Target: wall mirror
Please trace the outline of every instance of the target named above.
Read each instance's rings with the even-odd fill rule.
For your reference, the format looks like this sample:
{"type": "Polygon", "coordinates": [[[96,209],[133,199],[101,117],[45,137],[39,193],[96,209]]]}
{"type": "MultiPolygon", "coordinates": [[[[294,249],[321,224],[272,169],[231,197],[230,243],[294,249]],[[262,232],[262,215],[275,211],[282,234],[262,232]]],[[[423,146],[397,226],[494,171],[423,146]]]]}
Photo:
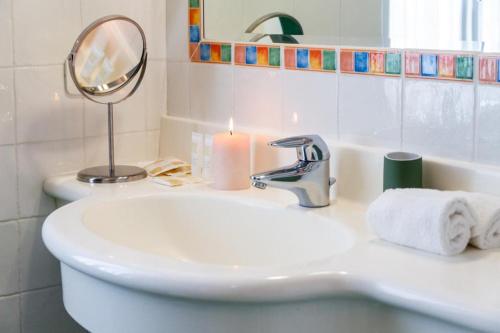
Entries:
{"type": "Polygon", "coordinates": [[[107,105],[108,117],[108,133],[109,165],[94,167],[83,170],[78,173],[78,180],[90,183],[110,183],[123,182],[141,179],[146,177],[146,173],[143,169],[131,166],[115,165],[114,158],[113,106],[132,96],[142,81],[146,69],[147,59],[146,39],[144,32],[137,22],[123,16],[109,16],[97,20],[84,30],[77,39],[68,57],[68,66],[71,77],[79,92],[88,99],[96,103],[107,105]]]}
{"type": "Polygon", "coordinates": [[[473,51],[496,52],[500,51],[500,1],[496,0],[309,0],[251,0],[203,0],[203,38],[207,40],[219,40],[243,42],[310,44],[346,46],[418,49],[432,49],[458,51],[473,51]]]}

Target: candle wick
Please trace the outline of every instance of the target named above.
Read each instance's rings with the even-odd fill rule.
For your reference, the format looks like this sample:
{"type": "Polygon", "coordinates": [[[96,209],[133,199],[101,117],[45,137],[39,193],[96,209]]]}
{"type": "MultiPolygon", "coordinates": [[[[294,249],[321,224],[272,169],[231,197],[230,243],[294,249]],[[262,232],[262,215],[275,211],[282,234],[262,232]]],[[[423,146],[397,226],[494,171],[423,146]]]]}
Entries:
{"type": "Polygon", "coordinates": [[[231,129],[230,131],[230,135],[232,136],[233,135],[233,131],[231,129]]]}

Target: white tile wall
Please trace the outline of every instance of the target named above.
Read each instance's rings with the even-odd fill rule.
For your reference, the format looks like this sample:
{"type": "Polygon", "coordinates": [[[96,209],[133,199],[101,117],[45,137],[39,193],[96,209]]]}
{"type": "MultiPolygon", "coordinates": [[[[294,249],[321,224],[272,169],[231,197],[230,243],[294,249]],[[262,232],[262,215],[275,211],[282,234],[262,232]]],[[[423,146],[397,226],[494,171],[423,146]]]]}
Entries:
{"type": "Polygon", "coordinates": [[[15,65],[36,65],[61,64],[64,60],[69,52],[74,41],[80,32],[82,26],[81,24],[80,1],[52,0],[46,1],[24,0],[13,0],[14,43],[15,65]]]}
{"type": "Polygon", "coordinates": [[[9,68],[4,69],[0,69],[0,106],[1,104],[0,113],[0,145],[5,144],[13,144],[15,141],[15,128],[14,117],[15,111],[14,88],[14,71],[9,68]]]}
{"type": "Polygon", "coordinates": [[[77,36],[88,23],[102,16],[113,14],[123,14],[134,18],[144,27],[148,44],[149,62],[144,82],[137,94],[123,104],[116,106],[116,149],[119,161],[136,162],[140,160],[153,159],[158,156],[160,117],[165,112],[167,83],[166,70],[166,0],[103,0],[43,0],[0,0],[0,170],[0,312],[0,332],[82,332],[81,328],[66,314],[61,300],[59,265],[46,249],[41,239],[41,227],[45,218],[55,207],[54,200],[43,193],[42,184],[47,176],[80,169],[95,163],[107,163],[106,122],[106,107],[94,105],[79,98],[70,98],[64,93],[63,76],[63,63],[77,36]]]}
{"type": "Polygon", "coordinates": [[[20,295],[14,295],[12,296],[0,297],[0,314],[2,314],[2,320],[0,320],[0,332],[7,333],[21,333],[20,316],[20,310],[19,312],[20,304],[20,295]]]}
{"type": "Polygon", "coordinates": [[[361,144],[387,146],[395,149],[399,148],[401,141],[401,80],[392,78],[362,76],[358,75],[341,75],[339,85],[339,109],[340,139],[361,144]]]}
{"type": "MultiPolygon", "coordinates": [[[[330,138],[367,145],[381,146],[393,150],[403,149],[424,154],[500,165],[500,135],[495,124],[500,121],[500,86],[481,86],[477,82],[469,83],[394,78],[341,74],[329,74],[247,67],[198,64],[189,64],[186,39],[187,11],[187,0],[172,0],[167,2],[167,68],[168,76],[167,91],[169,95],[167,109],[169,115],[226,124],[228,115],[234,114],[236,126],[265,134],[290,135],[305,133],[317,133],[330,138]],[[234,70],[234,81],[229,80],[234,70]],[[476,97],[475,88],[479,91],[476,97]]],[[[381,32],[374,28],[367,45],[377,40],[381,32]]],[[[258,15],[258,1],[247,5],[249,11],[258,15]]],[[[359,10],[355,2],[342,9],[344,13],[359,10]]],[[[376,20],[367,21],[364,29],[376,20]]]]}
{"type": "Polygon", "coordinates": [[[405,105],[403,123],[403,141],[405,149],[424,154],[428,154],[464,160],[472,160],[473,156],[474,118],[474,85],[470,84],[432,81],[408,80],[406,86],[405,105]]]}
{"type": "Polygon", "coordinates": [[[500,87],[492,86],[481,86],[479,89],[479,108],[476,125],[476,134],[477,138],[476,143],[476,159],[481,162],[500,165],[500,131],[499,127],[500,121],[500,87]]]}
{"type": "Polygon", "coordinates": [[[83,99],[66,97],[64,90],[63,75],[63,65],[54,65],[56,66],[33,67],[16,69],[16,97],[17,119],[17,143],[79,138],[83,138],[83,99]]]}
{"type": "Polygon", "coordinates": [[[316,133],[331,139],[337,139],[338,112],[337,111],[337,75],[332,75],[325,73],[310,73],[305,76],[303,72],[290,71],[283,73],[284,79],[283,104],[283,130],[286,135],[298,135],[306,133],[316,133]]]}

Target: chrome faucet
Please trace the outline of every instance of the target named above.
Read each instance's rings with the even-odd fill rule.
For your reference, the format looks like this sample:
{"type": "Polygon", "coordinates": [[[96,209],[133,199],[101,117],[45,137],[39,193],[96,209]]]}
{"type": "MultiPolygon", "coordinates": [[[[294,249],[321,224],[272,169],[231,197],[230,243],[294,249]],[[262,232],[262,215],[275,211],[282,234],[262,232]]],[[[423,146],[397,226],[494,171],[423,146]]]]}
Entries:
{"type": "Polygon", "coordinates": [[[298,160],[295,164],[282,168],[258,174],[251,176],[252,185],[257,188],[264,189],[268,186],[289,190],[298,196],[300,206],[314,208],[324,207],[330,205],[330,187],[336,182],[335,178],[330,178],[330,152],[325,142],[317,135],[311,135],[309,136],[298,136],[270,142],[269,145],[273,147],[292,148],[296,148],[298,160]]]}

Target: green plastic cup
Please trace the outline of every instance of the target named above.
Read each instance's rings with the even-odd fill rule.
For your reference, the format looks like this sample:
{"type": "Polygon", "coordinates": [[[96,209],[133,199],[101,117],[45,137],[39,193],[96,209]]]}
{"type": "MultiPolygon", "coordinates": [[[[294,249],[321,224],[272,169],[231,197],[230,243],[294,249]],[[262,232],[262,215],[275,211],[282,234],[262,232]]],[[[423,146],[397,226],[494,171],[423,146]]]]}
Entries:
{"type": "Polygon", "coordinates": [[[384,177],[383,181],[384,191],[389,189],[408,188],[423,188],[422,174],[423,164],[422,156],[416,154],[404,152],[393,152],[385,155],[384,162],[384,177]]]}

